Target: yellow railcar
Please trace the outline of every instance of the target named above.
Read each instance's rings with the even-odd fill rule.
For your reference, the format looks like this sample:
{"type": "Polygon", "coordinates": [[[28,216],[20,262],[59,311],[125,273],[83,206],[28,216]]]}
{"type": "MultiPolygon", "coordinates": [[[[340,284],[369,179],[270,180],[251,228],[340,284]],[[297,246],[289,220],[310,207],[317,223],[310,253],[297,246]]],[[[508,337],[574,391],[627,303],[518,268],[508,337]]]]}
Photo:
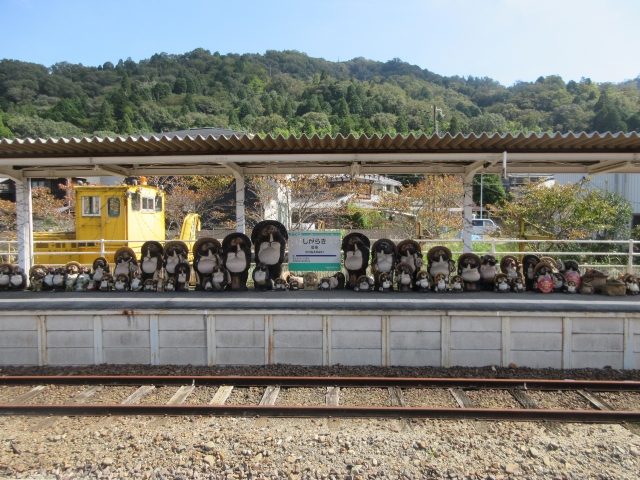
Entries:
{"type": "MultiPolygon", "coordinates": [[[[65,263],[72,260],[89,265],[104,251],[109,262],[113,262],[113,253],[119,248],[126,245],[138,252],[143,242],[149,240],[165,241],[165,193],[157,188],[143,184],[132,186],[127,185],[115,186],[78,186],[74,187],[76,199],[76,233],[35,233],[34,244],[35,263],[48,265],[65,263]],[[51,255],[55,252],[70,252],[64,255],[51,255]]],[[[198,214],[189,214],[183,224],[180,239],[184,241],[195,240],[196,232],[200,230],[200,220],[198,214]]]]}

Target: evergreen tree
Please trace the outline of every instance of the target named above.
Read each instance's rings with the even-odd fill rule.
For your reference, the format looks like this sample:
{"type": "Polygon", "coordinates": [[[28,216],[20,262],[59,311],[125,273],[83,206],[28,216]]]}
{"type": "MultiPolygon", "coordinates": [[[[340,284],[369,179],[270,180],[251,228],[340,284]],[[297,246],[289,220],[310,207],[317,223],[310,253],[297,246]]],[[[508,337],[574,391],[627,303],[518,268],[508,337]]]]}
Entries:
{"type": "Polygon", "coordinates": [[[196,92],[196,88],[194,80],[191,78],[187,78],[186,81],[186,93],[191,94],[197,93],[196,92]]]}
{"type": "Polygon", "coordinates": [[[349,106],[349,110],[352,115],[358,115],[362,114],[363,108],[362,101],[355,85],[353,83],[348,87],[347,94],[347,102],[349,106]]]}
{"type": "Polygon", "coordinates": [[[185,79],[183,78],[177,78],[175,82],[173,88],[173,93],[178,94],[186,93],[187,89],[187,83],[185,79]]]}
{"type": "Polygon", "coordinates": [[[306,117],[303,125],[301,131],[309,137],[310,137],[316,133],[315,127],[314,126],[310,119],[311,118],[306,117]]]}
{"type": "Polygon", "coordinates": [[[94,130],[106,131],[110,131],[114,132],[117,131],[117,124],[113,114],[113,110],[110,104],[105,100],[104,100],[101,106],[100,111],[98,115],[95,120],[94,126],[94,130]]]}
{"type": "Polygon", "coordinates": [[[452,117],[447,131],[452,135],[455,135],[461,131],[460,124],[460,123],[455,113],[452,117]]]}
{"type": "Polygon", "coordinates": [[[481,175],[475,175],[473,179],[473,201],[478,205],[480,205],[480,200],[481,182],[482,184],[482,202],[483,208],[490,204],[493,205],[500,205],[503,201],[508,200],[509,196],[505,190],[500,176],[493,174],[484,174],[481,180],[481,175]]]}
{"type": "Polygon", "coordinates": [[[239,119],[237,113],[236,114],[235,110],[232,110],[229,116],[229,125],[231,126],[235,126],[239,125],[239,119]]]}
{"type": "Polygon", "coordinates": [[[125,95],[129,96],[132,92],[132,87],[130,79],[126,72],[124,74],[121,83],[121,87],[125,94],[125,95]]]}
{"type": "Polygon", "coordinates": [[[408,123],[404,114],[401,114],[397,119],[395,124],[395,128],[398,133],[402,133],[403,135],[407,135],[409,131],[409,128],[408,123]]]}
{"type": "Polygon", "coordinates": [[[340,123],[339,128],[339,132],[345,137],[354,132],[355,128],[355,125],[352,118],[351,117],[347,115],[340,123]]]}
{"type": "Polygon", "coordinates": [[[626,131],[627,127],[617,106],[611,97],[611,96],[608,90],[603,91],[594,108],[596,112],[592,122],[593,129],[597,132],[602,133],[608,132],[615,133],[622,131],[626,131]]]}
{"type": "Polygon", "coordinates": [[[328,76],[326,70],[327,69],[322,69],[322,71],[320,77],[320,82],[324,82],[328,80],[328,76]]]}
{"type": "Polygon", "coordinates": [[[197,109],[194,102],[193,96],[191,93],[187,93],[185,97],[184,106],[187,108],[188,112],[195,112],[198,110],[197,109]]]}
{"type": "Polygon", "coordinates": [[[287,96],[282,110],[282,114],[283,118],[287,119],[293,117],[295,110],[295,104],[293,100],[289,97],[287,96]]]}
{"type": "Polygon", "coordinates": [[[348,118],[349,116],[349,108],[346,100],[343,96],[339,101],[337,107],[336,112],[338,116],[339,117],[343,119],[348,118]]]}
{"type": "Polygon", "coordinates": [[[125,114],[123,118],[118,124],[118,129],[121,134],[132,135],[134,132],[133,126],[130,119],[128,115],[125,114]]]}
{"type": "Polygon", "coordinates": [[[366,136],[370,137],[374,135],[375,134],[375,130],[368,120],[366,118],[362,120],[361,125],[361,129],[366,136]]]}
{"type": "Polygon", "coordinates": [[[11,131],[8,127],[3,124],[2,118],[0,115],[0,139],[3,138],[13,138],[13,135],[11,131]]]}

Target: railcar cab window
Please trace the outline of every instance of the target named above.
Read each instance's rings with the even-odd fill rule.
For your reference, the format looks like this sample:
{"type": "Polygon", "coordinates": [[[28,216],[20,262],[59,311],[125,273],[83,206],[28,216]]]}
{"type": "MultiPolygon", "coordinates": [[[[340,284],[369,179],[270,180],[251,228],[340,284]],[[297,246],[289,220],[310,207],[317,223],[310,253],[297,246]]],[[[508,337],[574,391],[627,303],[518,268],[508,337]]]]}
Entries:
{"type": "Polygon", "coordinates": [[[143,196],[142,199],[142,212],[152,213],[155,212],[155,197],[151,196],[143,196]]]}
{"type": "Polygon", "coordinates": [[[107,200],[107,212],[109,217],[112,218],[116,218],[120,216],[121,206],[120,199],[115,197],[112,197],[107,200]]]}
{"type": "Polygon", "coordinates": [[[163,202],[162,195],[159,195],[155,197],[155,211],[158,212],[162,212],[163,206],[163,202]]]}
{"type": "Polygon", "coordinates": [[[135,192],[131,194],[131,210],[134,211],[140,211],[141,209],[141,197],[140,193],[135,192]]]}
{"type": "Polygon", "coordinates": [[[100,196],[82,196],[82,216],[101,216],[100,209],[100,196]]]}

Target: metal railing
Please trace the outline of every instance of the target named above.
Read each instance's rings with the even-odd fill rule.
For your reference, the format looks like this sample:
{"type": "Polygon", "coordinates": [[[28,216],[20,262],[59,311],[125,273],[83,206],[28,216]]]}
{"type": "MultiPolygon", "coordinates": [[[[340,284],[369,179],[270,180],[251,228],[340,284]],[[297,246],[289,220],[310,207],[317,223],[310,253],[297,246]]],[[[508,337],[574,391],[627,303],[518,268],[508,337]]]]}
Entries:
{"type": "MultiPolygon", "coordinates": [[[[479,255],[493,254],[498,256],[509,255],[520,255],[528,253],[575,259],[585,268],[626,269],[627,273],[634,273],[634,269],[640,269],[640,241],[624,240],[529,240],[494,238],[483,240],[472,240],[472,252],[479,255]],[[550,247],[564,245],[596,245],[611,246],[606,251],[591,251],[590,249],[566,250],[555,249],[550,247]],[[606,258],[625,259],[624,263],[594,262],[594,258],[606,258]],[[536,248],[537,246],[546,247],[545,249],[536,248]]],[[[140,254],[140,247],[146,240],[75,240],[42,240],[34,241],[34,255],[37,260],[37,255],[58,256],[89,255],[102,256],[113,255],[121,246],[131,246],[136,253],[140,254]],[[60,245],[61,250],[46,248],[52,245],[60,245]]],[[[424,245],[423,253],[433,246],[442,245],[450,249],[455,257],[462,254],[463,239],[418,239],[414,241],[424,245]]],[[[18,249],[18,242],[14,240],[0,240],[0,262],[16,262],[18,249]]],[[[183,240],[190,248],[197,240],[183,240]]],[[[161,240],[162,245],[170,240],[161,240]]]]}

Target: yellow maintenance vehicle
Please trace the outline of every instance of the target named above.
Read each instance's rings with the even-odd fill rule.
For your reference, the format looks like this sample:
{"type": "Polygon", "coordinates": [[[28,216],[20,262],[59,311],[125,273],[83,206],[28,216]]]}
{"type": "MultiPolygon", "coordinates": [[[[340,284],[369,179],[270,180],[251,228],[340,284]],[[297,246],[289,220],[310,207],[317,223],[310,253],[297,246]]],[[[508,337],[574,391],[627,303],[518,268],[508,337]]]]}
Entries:
{"type": "MultiPolygon", "coordinates": [[[[48,265],[65,264],[70,261],[76,261],[89,266],[98,256],[105,256],[109,262],[113,262],[113,255],[121,246],[128,246],[139,254],[140,247],[146,240],[156,240],[161,242],[165,240],[165,192],[147,184],[142,178],[141,185],[91,186],[74,186],[76,201],[76,231],[59,233],[41,232],[34,234],[34,263],[48,265]]],[[[182,240],[190,247],[196,239],[196,234],[200,229],[200,218],[198,214],[190,213],[185,217],[178,240],[182,240]]]]}

